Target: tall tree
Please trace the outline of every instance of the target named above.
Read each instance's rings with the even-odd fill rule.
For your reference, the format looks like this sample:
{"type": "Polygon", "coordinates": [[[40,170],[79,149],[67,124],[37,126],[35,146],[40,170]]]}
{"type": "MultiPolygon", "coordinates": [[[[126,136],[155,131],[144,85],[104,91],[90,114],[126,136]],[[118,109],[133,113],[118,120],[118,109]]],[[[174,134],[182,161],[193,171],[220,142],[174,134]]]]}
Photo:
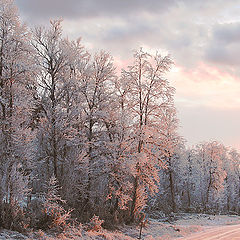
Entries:
{"type": "Polygon", "coordinates": [[[135,52],[134,57],[134,64],[122,72],[122,81],[129,83],[129,91],[127,96],[128,100],[128,104],[127,108],[132,119],[132,127],[131,131],[132,147],[131,151],[134,162],[134,173],[133,186],[132,201],[130,213],[130,220],[134,221],[144,206],[146,201],[148,192],[153,193],[157,189],[156,184],[158,180],[158,171],[157,166],[163,165],[163,153],[161,147],[162,142],[160,136],[156,133],[157,129],[162,127],[160,121],[163,109],[169,108],[172,106],[173,100],[174,88],[170,87],[169,82],[165,79],[164,74],[169,71],[172,64],[172,61],[169,56],[162,57],[158,52],[155,56],[152,56],[141,49],[135,52]]]}
{"type": "Polygon", "coordinates": [[[208,210],[212,204],[214,199],[216,200],[216,197],[221,190],[225,187],[223,186],[224,180],[226,176],[226,172],[223,167],[223,157],[225,150],[224,146],[218,142],[214,141],[214,142],[205,143],[197,145],[198,162],[200,165],[202,190],[201,195],[203,206],[205,210],[208,210]]]}
{"type": "Polygon", "coordinates": [[[55,20],[50,22],[50,28],[38,27],[33,31],[33,38],[32,45],[35,51],[35,63],[37,67],[36,81],[38,88],[38,94],[35,98],[35,107],[33,119],[38,130],[38,148],[39,160],[42,161],[46,168],[47,179],[49,179],[53,173],[60,182],[66,155],[67,146],[74,145],[74,136],[76,136],[73,126],[78,115],[76,103],[74,106],[75,95],[76,79],[74,72],[77,63],[85,54],[83,48],[79,40],[72,42],[62,37],[61,20],[55,20]]]}
{"type": "Polygon", "coordinates": [[[182,140],[177,131],[178,129],[178,120],[176,114],[176,110],[172,104],[166,108],[163,108],[162,113],[159,120],[160,124],[158,130],[159,133],[161,150],[162,152],[165,165],[165,173],[168,179],[168,192],[170,196],[171,207],[173,212],[176,212],[177,208],[176,198],[177,192],[175,188],[177,184],[176,185],[176,181],[177,169],[179,165],[181,151],[180,150],[182,144],[182,140]]]}
{"type": "MultiPolygon", "coordinates": [[[[83,205],[84,207],[84,211],[90,209],[99,197],[100,192],[96,189],[103,189],[105,185],[105,180],[98,177],[104,176],[106,171],[106,162],[109,157],[109,153],[106,147],[111,138],[107,132],[110,122],[110,111],[109,106],[111,106],[112,92],[111,86],[112,82],[115,77],[115,69],[112,57],[106,52],[101,51],[92,56],[85,62],[84,67],[79,70],[79,89],[81,101],[81,107],[83,112],[81,122],[84,137],[85,151],[85,155],[84,160],[86,164],[85,173],[87,173],[86,179],[86,183],[84,191],[85,193],[83,205]]],[[[105,195],[103,190],[102,194],[105,195]]]]}
{"type": "Polygon", "coordinates": [[[0,127],[0,159],[1,163],[0,170],[1,185],[0,196],[0,201],[12,205],[18,204],[20,200],[24,197],[28,186],[27,181],[30,171],[30,155],[28,151],[23,148],[30,147],[29,137],[31,131],[28,129],[29,111],[31,104],[30,98],[32,93],[31,70],[31,47],[29,46],[30,36],[26,27],[20,23],[16,8],[12,0],[1,0],[0,3],[0,127]]]}

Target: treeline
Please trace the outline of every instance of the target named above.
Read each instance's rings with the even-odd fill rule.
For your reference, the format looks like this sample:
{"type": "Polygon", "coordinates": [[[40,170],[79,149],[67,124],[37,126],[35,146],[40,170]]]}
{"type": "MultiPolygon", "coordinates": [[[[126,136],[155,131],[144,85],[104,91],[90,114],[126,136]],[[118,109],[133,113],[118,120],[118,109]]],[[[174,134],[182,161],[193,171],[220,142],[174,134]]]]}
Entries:
{"type": "Polygon", "coordinates": [[[215,141],[211,142],[206,142],[199,144],[194,147],[187,149],[183,146],[179,145],[171,158],[167,163],[168,168],[160,170],[160,180],[159,187],[160,191],[155,198],[150,201],[149,208],[149,212],[164,209],[167,213],[174,212],[191,212],[217,214],[240,214],[240,154],[234,149],[226,147],[218,142],[215,141]]]}
{"type": "Polygon", "coordinates": [[[30,30],[20,22],[14,2],[10,0],[0,0],[0,169],[0,222],[3,227],[19,230],[29,227],[46,228],[55,225],[62,227],[71,217],[83,222],[89,221],[95,214],[104,220],[106,226],[123,222],[128,223],[135,222],[142,218],[142,212],[163,211],[194,211],[239,212],[239,155],[235,150],[230,151],[217,142],[201,144],[189,151],[184,148],[183,139],[177,134],[178,122],[173,99],[175,90],[170,85],[165,76],[170,69],[173,63],[169,56],[161,56],[158,52],[153,56],[141,49],[134,52],[132,63],[117,76],[112,56],[103,51],[92,54],[82,44],[80,39],[70,40],[62,35],[61,21],[57,20],[51,21],[49,27],[36,27],[30,30]]]}

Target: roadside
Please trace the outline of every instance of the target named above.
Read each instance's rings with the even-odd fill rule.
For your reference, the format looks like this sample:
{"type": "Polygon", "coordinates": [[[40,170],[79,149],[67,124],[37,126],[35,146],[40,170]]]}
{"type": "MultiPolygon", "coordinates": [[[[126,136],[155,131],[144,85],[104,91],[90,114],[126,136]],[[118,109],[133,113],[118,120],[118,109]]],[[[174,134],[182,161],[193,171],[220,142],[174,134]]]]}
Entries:
{"type": "MultiPolygon", "coordinates": [[[[230,215],[232,216],[222,215],[194,214],[188,214],[177,214],[173,215],[169,218],[159,219],[150,219],[147,225],[143,228],[142,235],[142,239],[147,240],[161,240],[184,239],[194,233],[203,231],[207,231],[214,228],[218,226],[227,226],[240,224],[240,216],[230,215]]],[[[125,225],[120,227],[115,231],[108,231],[103,229],[98,232],[91,231],[89,232],[85,230],[84,226],[79,226],[79,228],[71,228],[63,234],[57,235],[53,232],[44,232],[40,231],[36,232],[28,233],[28,235],[24,235],[16,232],[5,230],[0,231],[0,239],[13,239],[11,240],[20,239],[40,239],[44,240],[63,239],[92,240],[90,239],[109,240],[126,240],[137,239],[139,235],[139,226],[129,226],[125,225]]]]}

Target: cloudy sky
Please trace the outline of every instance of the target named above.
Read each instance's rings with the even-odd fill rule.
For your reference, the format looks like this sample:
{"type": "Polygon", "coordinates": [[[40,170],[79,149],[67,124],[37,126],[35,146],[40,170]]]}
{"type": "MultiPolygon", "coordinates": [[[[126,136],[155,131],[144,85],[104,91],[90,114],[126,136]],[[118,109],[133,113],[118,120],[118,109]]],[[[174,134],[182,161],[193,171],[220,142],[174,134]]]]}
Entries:
{"type": "Polygon", "coordinates": [[[240,151],[240,24],[240,0],[132,0],[16,0],[21,18],[30,25],[48,24],[49,19],[64,18],[63,26],[65,34],[73,38],[82,37],[84,45],[91,49],[105,49],[111,53],[119,67],[126,66],[131,60],[132,50],[140,47],[153,52],[157,50],[171,55],[175,62],[175,66],[167,77],[176,89],[176,104],[181,125],[180,133],[184,136],[190,145],[206,140],[218,140],[228,146],[233,146],[240,151]]]}

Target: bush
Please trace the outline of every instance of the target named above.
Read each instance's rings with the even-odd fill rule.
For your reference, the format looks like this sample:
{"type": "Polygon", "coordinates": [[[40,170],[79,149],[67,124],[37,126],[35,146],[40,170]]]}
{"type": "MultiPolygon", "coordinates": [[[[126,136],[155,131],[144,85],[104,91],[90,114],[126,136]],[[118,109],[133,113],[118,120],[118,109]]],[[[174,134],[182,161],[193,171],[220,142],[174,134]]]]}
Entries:
{"type": "Polygon", "coordinates": [[[45,226],[43,225],[44,228],[55,228],[58,230],[63,230],[68,226],[67,223],[71,216],[71,214],[70,214],[72,210],[66,211],[63,206],[62,206],[65,202],[58,193],[58,192],[60,188],[57,184],[57,180],[54,175],[53,177],[52,175],[48,184],[47,188],[47,192],[45,195],[45,199],[43,205],[45,217],[45,219],[43,219],[43,223],[45,223],[45,226]]]}
{"type": "Polygon", "coordinates": [[[104,222],[104,220],[100,220],[99,217],[99,216],[94,215],[91,219],[89,224],[88,225],[88,231],[98,231],[102,230],[102,226],[101,226],[104,222]]]}
{"type": "Polygon", "coordinates": [[[1,214],[2,220],[2,224],[4,228],[20,232],[25,232],[27,229],[30,223],[30,219],[26,217],[25,213],[23,208],[21,207],[16,203],[3,203],[2,206],[2,210],[1,214]]]}

